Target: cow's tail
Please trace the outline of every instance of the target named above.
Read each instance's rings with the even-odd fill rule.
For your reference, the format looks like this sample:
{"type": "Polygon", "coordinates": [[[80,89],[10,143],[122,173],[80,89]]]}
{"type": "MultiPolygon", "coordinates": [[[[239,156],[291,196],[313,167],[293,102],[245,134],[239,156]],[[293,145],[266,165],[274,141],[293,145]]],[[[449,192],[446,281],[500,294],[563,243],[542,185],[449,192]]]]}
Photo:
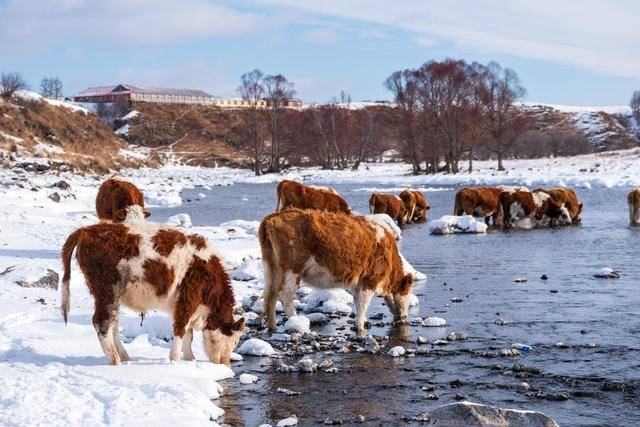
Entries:
{"type": "Polygon", "coordinates": [[[630,224],[634,226],[638,225],[639,218],[638,205],[640,201],[638,195],[638,191],[633,191],[630,195],[628,200],[629,216],[630,224]]]}
{"type": "Polygon", "coordinates": [[[81,228],[72,233],[64,244],[61,252],[64,271],[61,286],[61,310],[65,324],[66,326],[68,319],[68,315],[70,307],[70,286],[71,264],[71,260],[72,254],[79,240],[82,230],[81,228]]]}
{"type": "Polygon", "coordinates": [[[454,213],[453,213],[455,216],[459,216],[463,214],[462,194],[459,190],[456,194],[455,198],[454,207],[454,213]]]}
{"type": "Polygon", "coordinates": [[[276,212],[280,210],[280,206],[282,198],[282,191],[283,181],[282,181],[278,184],[277,189],[277,201],[276,212]]]}
{"type": "Polygon", "coordinates": [[[272,273],[271,269],[273,258],[273,248],[269,239],[267,229],[267,221],[266,217],[260,224],[258,234],[259,242],[261,250],[264,276],[265,283],[264,284],[264,292],[271,292],[270,287],[272,279],[272,273]]]}

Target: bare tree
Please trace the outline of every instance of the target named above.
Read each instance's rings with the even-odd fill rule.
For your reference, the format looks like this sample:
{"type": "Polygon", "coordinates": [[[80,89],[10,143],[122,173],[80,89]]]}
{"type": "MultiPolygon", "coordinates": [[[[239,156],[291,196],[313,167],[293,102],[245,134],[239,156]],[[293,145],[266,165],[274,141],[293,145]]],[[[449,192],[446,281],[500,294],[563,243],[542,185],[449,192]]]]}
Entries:
{"type": "Polygon", "coordinates": [[[0,77],[0,97],[7,99],[11,98],[16,92],[20,90],[25,90],[29,88],[28,84],[21,74],[13,72],[11,73],[3,73],[0,77]]]}
{"type": "Polygon", "coordinates": [[[640,91],[635,91],[632,96],[630,103],[631,111],[632,109],[632,114],[638,124],[640,124],[640,91]]]}
{"type": "Polygon", "coordinates": [[[286,79],[286,77],[281,74],[266,76],[264,79],[264,84],[266,96],[268,116],[269,116],[269,131],[271,138],[271,147],[268,168],[270,172],[279,172],[282,167],[282,163],[281,138],[283,130],[281,121],[280,121],[284,108],[286,108],[287,102],[295,96],[296,92],[294,88],[294,84],[286,79]]]}
{"type": "Polygon", "coordinates": [[[459,161],[464,151],[465,138],[468,132],[469,122],[469,104],[472,91],[467,72],[468,65],[462,60],[447,59],[440,62],[433,61],[425,63],[418,71],[420,84],[418,89],[420,108],[427,121],[431,123],[438,143],[442,144],[447,171],[454,173],[459,171],[459,161]]]}
{"type": "Polygon", "coordinates": [[[250,126],[250,134],[252,157],[255,175],[261,175],[261,159],[263,155],[263,146],[261,118],[263,109],[261,105],[264,101],[265,93],[265,88],[263,84],[264,75],[260,70],[256,69],[246,73],[241,76],[241,83],[237,90],[240,95],[249,105],[246,110],[249,116],[250,126]]]}
{"type": "Polygon", "coordinates": [[[61,80],[57,77],[46,77],[42,79],[40,86],[40,93],[43,97],[53,99],[61,99],[63,96],[63,84],[61,80]]]}
{"type": "Polygon", "coordinates": [[[416,112],[418,105],[418,84],[415,70],[408,70],[397,71],[385,80],[384,85],[392,94],[399,116],[401,138],[406,148],[406,152],[411,163],[413,172],[415,174],[419,173],[421,169],[418,153],[416,131],[416,112]]]}
{"type": "Polygon", "coordinates": [[[359,141],[359,145],[356,159],[352,167],[353,170],[357,170],[362,162],[365,160],[365,156],[368,150],[374,145],[379,133],[379,127],[377,121],[378,111],[374,108],[366,107],[353,112],[353,117],[359,141]]]}
{"type": "MultiPolygon", "coordinates": [[[[484,127],[493,140],[487,147],[496,154],[498,162],[498,170],[504,171],[503,160],[505,152],[514,141],[514,131],[524,122],[516,111],[516,103],[525,95],[526,91],[521,85],[516,72],[509,68],[503,68],[497,63],[492,61],[488,65],[480,83],[480,95],[483,105],[484,127]]],[[[525,129],[517,129],[523,131],[525,129]]]]}

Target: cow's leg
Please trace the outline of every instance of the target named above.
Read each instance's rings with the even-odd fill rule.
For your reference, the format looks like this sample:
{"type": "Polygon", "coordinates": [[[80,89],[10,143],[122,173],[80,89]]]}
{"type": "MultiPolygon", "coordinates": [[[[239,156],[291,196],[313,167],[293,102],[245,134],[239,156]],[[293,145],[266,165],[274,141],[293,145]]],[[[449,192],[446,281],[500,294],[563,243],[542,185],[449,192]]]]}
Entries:
{"type": "Polygon", "coordinates": [[[170,360],[174,362],[179,362],[181,359],[181,351],[183,347],[183,341],[187,332],[190,327],[191,320],[198,306],[198,302],[195,298],[190,300],[187,293],[182,293],[179,298],[178,302],[173,314],[173,344],[169,356],[170,360]]]}
{"type": "Polygon", "coordinates": [[[189,328],[185,334],[182,344],[182,351],[184,360],[190,361],[195,359],[194,355],[192,351],[193,329],[189,328]]]}
{"type": "Polygon", "coordinates": [[[114,329],[116,322],[118,307],[113,304],[105,304],[103,300],[96,299],[96,308],[93,317],[93,324],[98,336],[101,346],[109,364],[116,365],[121,364],[121,358],[115,343],[114,342],[114,329]]]}
{"type": "Polygon", "coordinates": [[[128,354],[120,338],[119,327],[118,317],[120,316],[118,312],[116,319],[113,329],[113,339],[118,353],[122,362],[131,360],[130,359],[128,354]]]}
{"type": "Polygon", "coordinates": [[[373,290],[364,289],[360,287],[356,289],[354,297],[357,313],[356,323],[358,336],[364,336],[365,332],[365,327],[366,313],[368,308],[375,293],[373,290]]]}
{"type": "Polygon", "coordinates": [[[294,307],[293,302],[295,291],[297,290],[300,283],[300,277],[291,271],[287,271],[285,275],[285,280],[283,288],[281,292],[280,292],[284,310],[286,316],[288,317],[295,316],[297,313],[294,307]]]}
{"type": "Polygon", "coordinates": [[[276,313],[276,305],[279,292],[283,287],[285,278],[280,266],[272,266],[268,276],[268,282],[264,285],[263,297],[264,301],[263,310],[267,320],[267,325],[270,330],[274,332],[277,328],[276,313]]]}

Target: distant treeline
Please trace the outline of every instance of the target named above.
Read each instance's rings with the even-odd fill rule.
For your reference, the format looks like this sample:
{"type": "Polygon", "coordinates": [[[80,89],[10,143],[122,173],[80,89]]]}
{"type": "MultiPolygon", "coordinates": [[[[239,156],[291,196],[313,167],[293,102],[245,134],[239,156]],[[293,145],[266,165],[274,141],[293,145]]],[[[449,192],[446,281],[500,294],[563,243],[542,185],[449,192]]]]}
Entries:
{"type": "Polygon", "coordinates": [[[503,170],[503,158],[521,150],[518,144],[526,133],[534,129],[534,120],[527,111],[516,105],[526,93],[515,71],[492,62],[486,65],[474,62],[470,64],[462,60],[447,59],[442,61],[430,61],[418,68],[396,71],[384,81],[384,85],[392,95],[393,103],[377,105],[352,104],[349,95],[343,92],[328,103],[295,110],[284,108],[282,100],[295,96],[294,85],[281,75],[265,77],[258,69],[244,74],[238,92],[245,100],[255,102],[256,107],[244,110],[246,126],[236,129],[234,141],[249,154],[255,173],[276,172],[291,165],[304,164],[318,165],[328,169],[358,168],[363,161],[377,158],[392,148],[404,160],[411,164],[414,173],[459,172],[462,159],[467,161],[470,169],[474,158],[496,157],[498,169],[503,170]],[[258,108],[257,101],[265,98],[270,101],[268,110],[258,108]]]}

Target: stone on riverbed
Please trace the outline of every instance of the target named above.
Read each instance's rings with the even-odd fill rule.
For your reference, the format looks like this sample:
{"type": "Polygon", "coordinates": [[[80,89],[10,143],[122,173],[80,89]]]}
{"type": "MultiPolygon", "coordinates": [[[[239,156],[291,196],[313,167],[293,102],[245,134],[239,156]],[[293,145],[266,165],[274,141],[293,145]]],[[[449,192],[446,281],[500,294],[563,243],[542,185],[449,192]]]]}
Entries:
{"type": "Polygon", "coordinates": [[[558,425],[552,418],[541,412],[510,409],[474,403],[468,401],[464,401],[441,406],[430,412],[428,417],[430,425],[447,426],[476,426],[480,427],[491,426],[510,426],[533,427],[558,427],[558,425]]]}
{"type": "Polygon", "coordinates": [[[599,269],[592,275],[596,278],[600,278],[611,279],[620,278],[620,274],[616,271],[613,269],[609,267],[604,267],[599,269]]]}
{"type": "Polygon", "coordinates": [[[445,319],[438,317],[428,317],[422,322],[423,326],[430,327],[443,327],[447,325],[447,323],[445,319]]]}
{"type": "Polygon", "coordinates": [[[237,351],[239,354],[255,356],[270,356],[276,353],[272,346],[267,342],[257,338],[250,338],[242,343],[240,347],[237,351]]]}
{"type": "Polygon", "coordinates": [[[304,334],[305,333],[310,333],[310,320],[306,317],[302,315],[296,315],[288,318],[284,325],[284,330],[287,332],[296,332],[304,334]]]}

